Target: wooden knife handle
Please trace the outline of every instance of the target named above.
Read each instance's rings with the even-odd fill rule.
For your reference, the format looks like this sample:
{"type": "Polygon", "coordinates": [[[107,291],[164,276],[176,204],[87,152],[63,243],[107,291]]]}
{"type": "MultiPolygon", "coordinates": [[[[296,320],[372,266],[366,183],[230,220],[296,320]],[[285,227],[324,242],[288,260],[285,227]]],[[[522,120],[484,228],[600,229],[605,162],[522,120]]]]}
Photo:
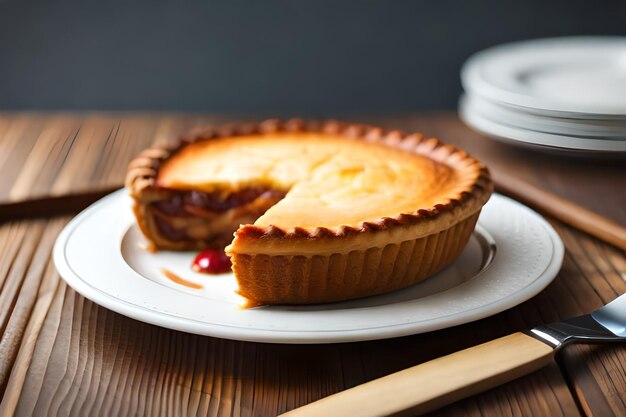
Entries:
{"type": "Polygon", "coordinates": [[[519,332],[433,360],[360,385],[288,412],[283,416],[368,416],[413,415],[428,412],[458,400],[486,390],[534,371],[548,364],[554,356],[553,348],[538,340],[519,332]]]}

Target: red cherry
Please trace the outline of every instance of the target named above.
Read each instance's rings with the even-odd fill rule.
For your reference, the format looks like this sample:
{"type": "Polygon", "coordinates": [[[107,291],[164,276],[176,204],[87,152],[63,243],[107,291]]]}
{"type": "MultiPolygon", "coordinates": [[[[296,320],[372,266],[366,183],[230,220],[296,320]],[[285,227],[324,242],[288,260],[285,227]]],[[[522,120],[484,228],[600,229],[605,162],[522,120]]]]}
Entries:
{"type": "Polygon", "coordinates": [[[228,272],[231,270],[231,263],[230,259],[223,250],[209,249],[203,249],[195,258],[192,265],[192,269],[197,272],[211,274],[218,274],[228,272]]]}

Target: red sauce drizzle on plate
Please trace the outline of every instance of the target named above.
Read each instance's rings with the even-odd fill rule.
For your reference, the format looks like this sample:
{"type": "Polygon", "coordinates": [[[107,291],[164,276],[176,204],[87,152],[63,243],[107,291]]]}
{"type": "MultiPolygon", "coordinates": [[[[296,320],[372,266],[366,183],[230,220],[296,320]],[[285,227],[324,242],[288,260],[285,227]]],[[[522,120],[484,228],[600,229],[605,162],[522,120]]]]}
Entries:
{"type": "Polygon", "coordinates": [[[190,288],[196,289],[200,289],[205,288],[200,284],[198,284],[184,279],[180,277],[172,272],[168,270],[163,268],[161,271],[167,278],[176,283],[190,288]]]}
{"type": "Polygon", "coordinates": [[[209,249],[203,249],[196,257],[193,262],[192,269],[196,272],[210,274],[219,274],[231,271],[231,267],[232,265],[230,259],[223,250],[209,249]]]}

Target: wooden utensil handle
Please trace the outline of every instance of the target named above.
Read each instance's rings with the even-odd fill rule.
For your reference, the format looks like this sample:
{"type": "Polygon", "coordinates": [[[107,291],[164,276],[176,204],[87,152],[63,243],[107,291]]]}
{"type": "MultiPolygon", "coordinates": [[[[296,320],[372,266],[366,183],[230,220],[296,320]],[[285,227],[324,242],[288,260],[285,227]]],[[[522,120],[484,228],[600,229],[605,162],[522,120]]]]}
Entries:
{"type": "Polygon", "coordinates": [[[486,390],[534,371],[548,364],[554,356],[553,348],[523,333],[515,333],[510,335],[427,362],[369,382],[330,396],[300,408],[288,412],[283,416],[369,416],[414,415],[430,411],[463,398],[486,390]]]}

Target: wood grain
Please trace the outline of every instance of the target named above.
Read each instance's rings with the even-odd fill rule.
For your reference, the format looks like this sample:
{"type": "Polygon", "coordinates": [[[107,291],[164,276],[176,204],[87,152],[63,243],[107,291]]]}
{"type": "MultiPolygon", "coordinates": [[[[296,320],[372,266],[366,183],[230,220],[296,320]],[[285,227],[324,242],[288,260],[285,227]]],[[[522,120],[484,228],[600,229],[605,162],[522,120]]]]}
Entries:
{"type": "Polygon", "coordinates": [[[0,112],[0,170],[4,175],[0,176],[0,204],[12,204],[61,196],[73,196],[86,193],[95,193],[124,186],[125,168],[131,159],[144,148],[157,143],[165,143],[194,126],[210,124],[219,121],[228,122],[232,118],[207,115],[172,115],[134,114],[130,116],[97,113],[85,115],[68,114],[51,116],[35,113],[14,115],[0,112]]]}
{"type": "MultiPolygon", "coordinates": [[[[529,301],[490,318],[431,333],[381,341],[346,344],[299,346],[247,343],[198,336],[160,328],[123,317],[94,304],[74,292],[60,280],[49,259],[54,238],[68,217],[44,219],[5,220],[0,227],[0,415],[26,416],[111,416],[273,416],[356,385],[522,329],[589,312],[626,291],[626,262],[624,253],[561,223],[553,221],[567,248],[563,270],[548,288],[529,301]]],[[[121,184],[128,159],[139,149],[155,141],[162,142],[193,125],[218,121],[219,117],[199,115],[53,115],[0,113],[0,168],[5,175],[0,180],[0,200],[5,202],[45,196],[54,188],[58,193],[73,193],[121,184]]],[[[626,346],[570,346],[557,356],[557,362],[535,373],[438,410],[432,415],[485,416],[521,416],[626,415],[626,346]]],[[[507,169],[527,181],[572,200],[622,224],[626,223],[625,179],[623,163],[565,160],[501,147],[469,131],[452,115],[434,114],[391,117],[362,117],[357,120],[430,133],[464,146],[498,169],[507,169]]],[[[36,215],[46,214],[44,205],[36,215]]]]}

